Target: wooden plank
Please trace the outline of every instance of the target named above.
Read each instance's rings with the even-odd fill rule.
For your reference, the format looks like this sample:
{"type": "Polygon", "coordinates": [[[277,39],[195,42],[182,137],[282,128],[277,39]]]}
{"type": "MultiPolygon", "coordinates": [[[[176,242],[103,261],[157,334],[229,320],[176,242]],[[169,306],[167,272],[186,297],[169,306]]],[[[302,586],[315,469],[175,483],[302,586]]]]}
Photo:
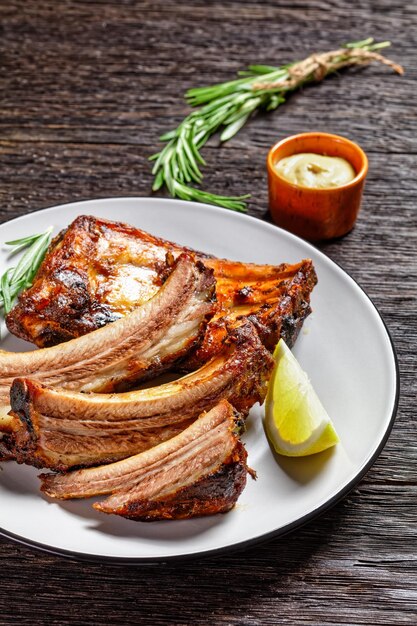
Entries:
{"type": "Polygon", "coordinates": [[[348,72],[293,95],[277,112],[257,116],[237,137],[221,148],[214,139],[206,148],[205,188],[218,193],[252,193],[249,213],[268,220],[265,157],[270,144],[289,134],[314,129],[346,134],[364,147],[371,161],[362,210],[356,228],[346,238],[319,246],[359,281],[381,311],[398,352],[402,383],[399,413],[389,441],[375,465],[357,487],[334,508],[291,535],[221,558],[137,568],[107,564],[81,563],[37,552],[4,539],[0,541],[2,584],[0,588],[0,624],[81,624],[226,625],[333,624],[360,625],[415,624],[417,620],[417,477],[416,372],[417,224],[416,202],[417,102],[415,50],[417,46],[417,5],[385,0],[355,3],[344,0],[280,1],[95,1],[11,0],[0,4],[0,222],[51,205],[92,197],[150,194],[152,178],[147,157],[159,148],[158,135],[176,125],[189,110],[182,97],[188,87],[230,79],[249,63],[281,64],[315,51],[336,48],[342,42],[371,35],[393,41],[392,58],[404,65],[407,74],[400,78],[381,66],[348,72]]]}

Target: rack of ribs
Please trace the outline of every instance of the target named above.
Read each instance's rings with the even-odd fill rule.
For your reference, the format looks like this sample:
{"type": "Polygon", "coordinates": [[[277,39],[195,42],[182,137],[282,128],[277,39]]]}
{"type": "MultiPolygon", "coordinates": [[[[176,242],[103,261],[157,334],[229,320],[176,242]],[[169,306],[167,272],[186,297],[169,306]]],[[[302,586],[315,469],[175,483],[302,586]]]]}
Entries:
{"type": "MultiPolygon", "coordinates": [[[[51,346],[83,335],[122,317],[154,296],[160,288],[167,254],[175,258],[190,250],[127,225],[90,216],[80,216],[54,239],[31,288],[22,292],[16,305],[8,315],[6,321],[10,332],[41,347],[51,346]]],[[[317,280],[311,260],[307,259],[293,265],[283,264],[277,266],[249,264],[215,258],[203,253],[195,252],[196,257],[208,268],[212,270],[216,281],[217,311],[208,325],[203,342],[185,367],[190,370],[199,366],[221,349],[221,344],[227,333],[226,327],[248,319],[254,324],[264,345],[271,350],[281,336],[292,347],[303,321],[310,311],[310,294],[317,280]]]]}
{"type": "Polygon", "coordinates": [[[103,495],[109,496],[100,502],[93,504],[94,509],[107,513],[111,513],[135,520],[150,521],[165,519],[181,519],[227,512],[233,507],[245,486],[247,473],[254,474],[246,465],[247,453],[239,438],[242,421],[228,401],[222,400],[208,412],[202,415],[191,425],[178,435],[146,451],[115,463],[99,467],[72,471],[64,475],[50,473],[41,475],[42,485],[41,490],[50,497],[59,499],[82,498],[103,495]]]}
{"type": "Polygon", "coordinates": [[[30,289],[24,290],[6,320],[9,331],[41,348],[24,354],[0,351],[0,457],[66,474],[43,474],[43,491],[52,497],[65,498],[107,495],[107,499],[93,506],[99,510],[141,520],[176,519],[227,511],[234,505],[247,480],[246,452],[236,433],[237,422],[242,422],[255,402],[263,402],[273,365],[271,351],[281,336],[292,347],[305,318],[310,312],[310,296],[317,279],[311,260],[305,259],[293,265],[256,265],[214,258],[153,236],[134,227],[89,216],[80,216],[54,239],[30,289]],[[188,372],[173,382],[137,389],[138,383],[167,371],[188,372]]]}
{"type": "Polygon", "coordinates": [[[82,393],[60,388],[52,388],[32,379],[18,378],[13,381],[10,394],[12,411],[8,447],[18,462],[63,471],[76,467],[85,467],[115,461],[143,451],[181,432],[204,411],[209,410],[222,399],[228,399],[244,417],[255,402],[263,402],[274,360],[261,342],[253,325],[248,321],[232,331],[220,352],[198,370],[174,381],[157,386],[123,393],[112,394],[82,393]]]}

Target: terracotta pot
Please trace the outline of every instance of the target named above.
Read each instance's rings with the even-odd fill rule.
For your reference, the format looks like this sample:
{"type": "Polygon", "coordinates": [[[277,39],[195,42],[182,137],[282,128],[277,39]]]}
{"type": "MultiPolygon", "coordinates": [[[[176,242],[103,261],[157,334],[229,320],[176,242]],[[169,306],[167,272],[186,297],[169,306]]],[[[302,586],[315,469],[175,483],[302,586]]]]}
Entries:
{"type": "Polygon", "coordinates": [[[267,165],[269,188],[269,207],[274,222],[281,227],[311,241],[316,241],[343,236],[353,228],[359,211],[364,183],[368,168],[368,159],[363,150],[355,143],[341,136],[318,132],[312,132],[291,136],[281,141],[270,149],[267,159],[267,165]],[[293,184],[280,176],[274,166],[279,160],[297,153],[316,153],[321,155],[342,157],[350,162],[356,173],[354,180],[340,186],[326,189],[316,189],[293,184]]]}

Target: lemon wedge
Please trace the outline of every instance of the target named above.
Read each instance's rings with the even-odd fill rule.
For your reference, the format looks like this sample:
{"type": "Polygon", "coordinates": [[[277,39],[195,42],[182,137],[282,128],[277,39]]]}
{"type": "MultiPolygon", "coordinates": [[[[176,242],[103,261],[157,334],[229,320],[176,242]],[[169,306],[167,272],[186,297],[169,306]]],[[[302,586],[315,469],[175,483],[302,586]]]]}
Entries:
{"type": "Polygon", "coordinates": [[[283,340],[281,338],[274,352],[275,364],[268,389],[265,407],[265,427],[267,435],[277,453],[287,456],[306,456],[320,452],[338,443],[339,439],[331,420],[315,392],[307,375],[283,340]]]}

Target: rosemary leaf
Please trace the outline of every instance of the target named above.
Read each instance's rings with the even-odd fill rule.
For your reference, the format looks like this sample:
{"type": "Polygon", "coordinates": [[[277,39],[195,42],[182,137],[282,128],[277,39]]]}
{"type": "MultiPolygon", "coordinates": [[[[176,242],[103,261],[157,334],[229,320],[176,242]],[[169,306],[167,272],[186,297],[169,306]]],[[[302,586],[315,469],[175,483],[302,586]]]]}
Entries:
{"type": "Polygon", "coordinates": [[[0,288],[2,297],[3,307],[6,313],[10,312],[12,299],[10,291],[10,286],[9,282],[10,276],[14,268],[11,268],[2,275],[0,284],[0,288]]]}
{"type": "Polygon", "coordinates": [[[175,138],[177,133],[176,129],[175,130],[170,131],[159,137],[160,141],[170,141],[170,140],[175,138]]]}
{"type": "Polygon", "coordinates": [[[223,131],[220,136],[220,142],[224,142],[230,139],[244,126],[246,122],[249,117],[250,113],[246,114],[228,124],[223,131]]]}
{"type": "Polygon", "coordinates": [[[19,247],[28,245],[43,235],[41,234],[37,234],[33,235],[30,235],[26,237],[19,239],[14,240],[5,242],[5,245],[12,246],[19,246],[19,247]]]}
{"type": "Polygon", "coordinates": [[[153,191],[158,191],[164,184],[164,173],[162,169],[157,173],[157,174],[154,180],[154,182],[152,188],[153,191]]]}
{"type": "Polygon", "coordinates": [[[196,139],[196,126],[194,125],[190,127],[189,132],[189,144],[193,154],[196,161],[202,165],[206,165],[206,163],[203,157],[202,157],[198,147],[198,143],[196,139]]]}

